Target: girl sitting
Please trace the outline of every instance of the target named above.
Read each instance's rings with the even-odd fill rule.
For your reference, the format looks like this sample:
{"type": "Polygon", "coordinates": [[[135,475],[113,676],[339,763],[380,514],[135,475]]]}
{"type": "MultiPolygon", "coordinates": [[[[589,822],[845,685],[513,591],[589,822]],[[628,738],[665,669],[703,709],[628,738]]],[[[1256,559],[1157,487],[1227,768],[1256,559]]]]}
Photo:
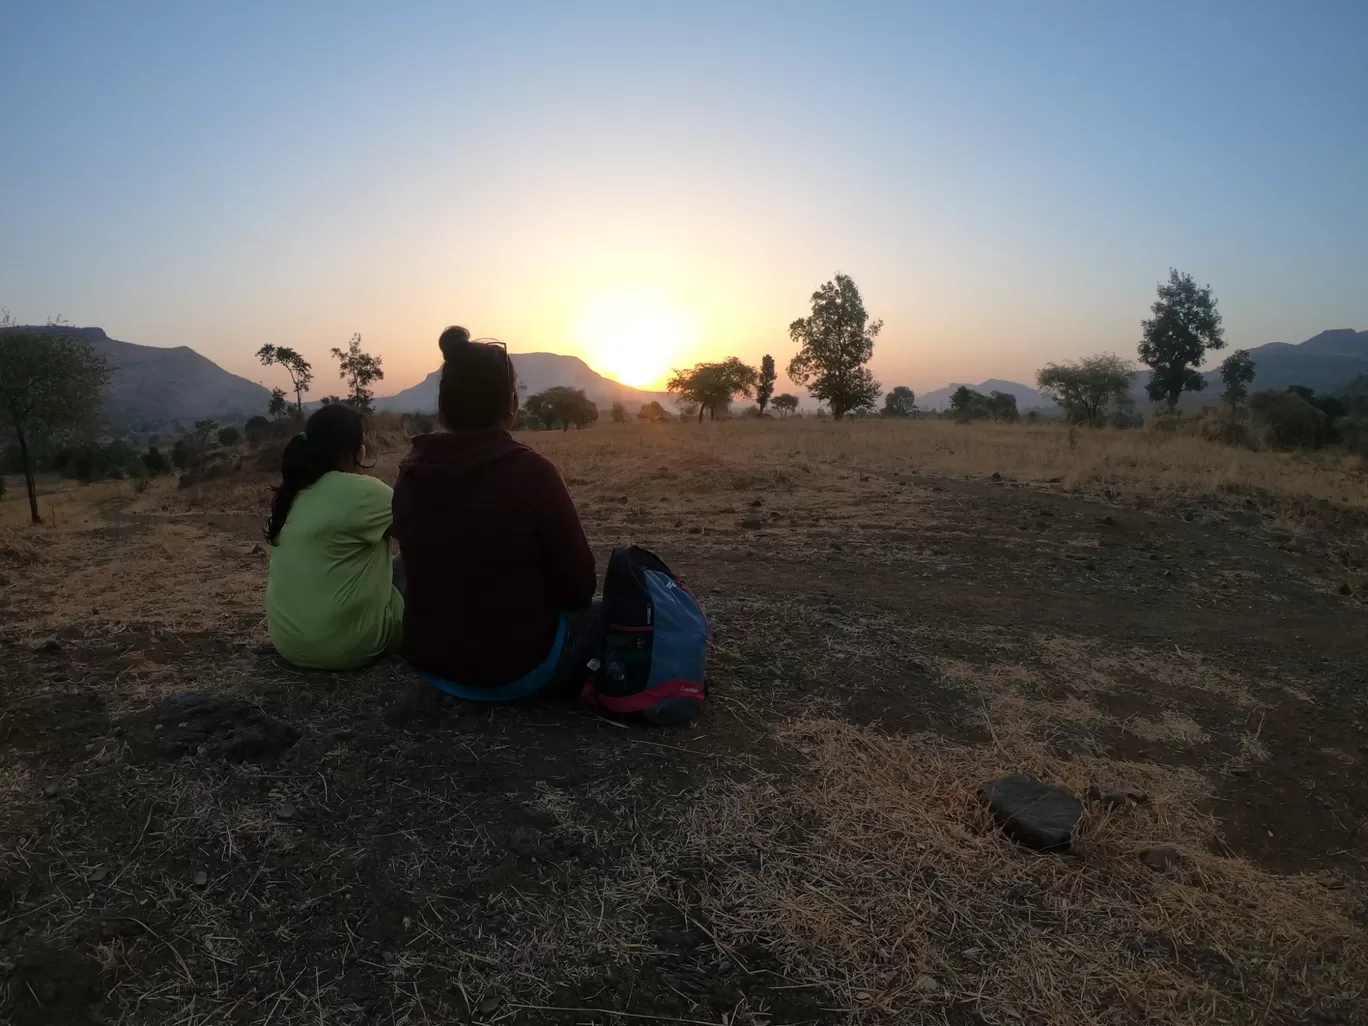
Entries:
{"type": "Polygon", "coordinates": [[[384,483],[362,473],[366,458],[363,417],[348,405],[327,405],[310,416],[303,431],[290,440],[282,455],[282,484],[276,489],[267,533],[270,546],[270,567],[266,598],[268,633],[277,652],[289,662],[302,667],[331,670],[356,669],[397,648],[401,637],[404,601],[395,583],[388,541],[392,520],[392,490],[384,483]]]}
{"type": "Polygon", "coordinates": [[[407,660],[440,690],[469,700],[506,701],[541,692],[573,693],[585,682],[584,664],[597,650],[602,632],[591,601],[596,587],[595,562],[573,503],[559,472],[544,456],[513,440],[509,432],[519,403],[513,366],[502,343],[471,341],[466,329],[452,326],[439,338],[444,361],[439,388],[439,413],[446,431],[415,437],[399,471],[394,496],[394,525],[407,575],[404,644],[407,660]]]}

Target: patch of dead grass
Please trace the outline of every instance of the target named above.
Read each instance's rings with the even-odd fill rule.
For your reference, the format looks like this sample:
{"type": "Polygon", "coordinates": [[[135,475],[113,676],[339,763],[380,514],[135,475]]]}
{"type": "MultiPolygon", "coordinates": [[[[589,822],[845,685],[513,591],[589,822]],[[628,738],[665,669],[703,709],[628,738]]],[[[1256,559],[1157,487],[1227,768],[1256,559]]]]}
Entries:
{"type": "Polygon", "coordinates": [[[714,788],[692,806],[686,853],[704,869],[694,902],[728,945],[762,944],[778,955],[792,984],[824,987],[854,1022],[941,1022],[950,1014],[969,1010],[983,1023],[1207,1023],[1302,1020],[1310,1009],[1334,1022],[1364,999],[1368,941],[1353,921],[1352,898],[1304,878],[1274,876],[1243,861],[1209,854],[1216,825],[1200,808],[1209,786],[1198,773],[1143,764],[1057,760],[1036,747],[957,748],[936,737],[887,737],[838,720],[797,722],[781,735],[812,775],[801,787],[773,778],[714,788]],[[1081,792],[1090,784],[1145,789],[1151,802],[1122,813],[1090,807],[1081,831],[1081,857],[1039,856],[1014,845],[992,827],[974,792],[986,775],[1021,768],[1081,792]],[[1155,875],[1136,856],[1145,846],[1172,843],[1183,852],[1183,866],[1171,875],[1155,875]]]}

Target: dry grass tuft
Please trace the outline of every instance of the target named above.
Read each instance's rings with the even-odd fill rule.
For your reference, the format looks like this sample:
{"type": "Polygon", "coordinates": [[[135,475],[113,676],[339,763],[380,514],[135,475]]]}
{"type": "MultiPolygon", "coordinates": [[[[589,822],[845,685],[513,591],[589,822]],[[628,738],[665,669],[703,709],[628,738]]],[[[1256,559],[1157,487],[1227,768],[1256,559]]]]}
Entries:
{"type": "Polygon", "coordinates": [[[1314,1010],[1335,1022],[1364,998],[1368,939],[1352,920],[1351,898],[1305,878],[1276,876],[1209,852],[1216,824],[1201,808],[1209,787],[1199,774],[1142,764],[1058,761],[1039,748],[958,748],[937,737],[891,738],[837,720],[800,721],[781,736],[811,764],[812,785],[793,788],[774,778],[719,789],[695,804],[687,850],[705,872],[696,897],[702,913],[731,945],[755,943],[776,952],[793,984],[825,988],[857,1022],[942,1022],[949,1012],[971,1010],[983,1023],[1204,1023],[1277,1021],[1314,1010]],[[1151,802],[1119,813],[1090,806],[1081,831],[1081,857],[1040,856],[1015,846],[992,827],[975,794],[984,776],[1018,767],[1082,792],[1089,784],[1145,789],[1151,802]],[[1141,863],[1138,852],[1155,843],[1174,844],[1183,854],[1183,865],[1171,875],[1156,874],[1141,863]]]}

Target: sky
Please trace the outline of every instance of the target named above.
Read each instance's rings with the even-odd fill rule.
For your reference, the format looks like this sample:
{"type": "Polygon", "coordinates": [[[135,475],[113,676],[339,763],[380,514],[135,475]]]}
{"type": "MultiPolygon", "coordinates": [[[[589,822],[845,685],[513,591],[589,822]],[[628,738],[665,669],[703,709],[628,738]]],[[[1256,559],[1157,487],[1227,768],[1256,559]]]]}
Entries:
{"type": "Polygon", "coordinates": [[[412,385],[438,366],[437,334],[451,322],[507,341],[512,351],[567,352],[632,385],[661,386],[672,367],[734,355],[756,364],[769,352],[783,368],[795,350],[786,329],[838,270],[855,278],[871,316],[883,319],[872,366],[882,384],[926,389],[994,377],[1030,382],[1042,364],[1107,351],[1132,357],[1156,284],[1175,266],[1214,288],[1232,345],[1302,340],[1328,327],[1368,327],[1368,3],[1238,0],[1126,3],[714,3],[322,2],[202,4],[1,0],[0,304],[22,323],[58,317],[143,345],[189,345],[237,374],[278,384],[252,357],[263,342],[296,347],[315,363],[319,395],[331,390],[331,350],[358,332],[386,369],[381,395],[412,385]]]}

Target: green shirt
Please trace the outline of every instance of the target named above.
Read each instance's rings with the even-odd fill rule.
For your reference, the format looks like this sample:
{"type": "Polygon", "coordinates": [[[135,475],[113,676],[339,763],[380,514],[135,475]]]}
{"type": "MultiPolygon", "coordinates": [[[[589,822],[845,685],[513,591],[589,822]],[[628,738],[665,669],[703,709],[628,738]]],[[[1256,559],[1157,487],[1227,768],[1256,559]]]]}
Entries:
{"type": "Polygon", "coordinates": [[[339,670],[360,668],[397,645],[401,635],[404,599],[393,586],[388,536],[392,521],[392,488],[375,478],[337,471],[328,473],[296,496],[276,543],[270,550],[270,568],[266,596],[267,625],[275,649],[289,662],[308,668],[339,670]]]}

